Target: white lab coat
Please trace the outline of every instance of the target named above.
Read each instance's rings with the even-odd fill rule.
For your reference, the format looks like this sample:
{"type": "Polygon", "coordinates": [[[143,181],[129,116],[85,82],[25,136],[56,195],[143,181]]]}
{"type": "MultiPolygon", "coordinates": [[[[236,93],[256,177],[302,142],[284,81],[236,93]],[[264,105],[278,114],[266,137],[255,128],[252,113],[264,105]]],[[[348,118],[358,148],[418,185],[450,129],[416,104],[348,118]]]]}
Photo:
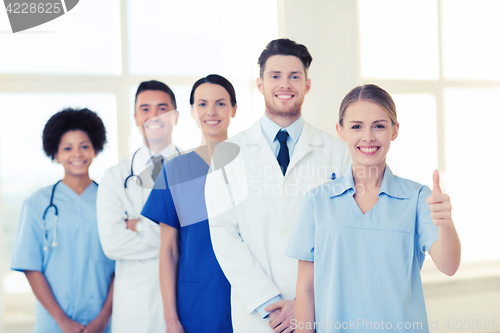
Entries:
{"type": "MultiPolygon", "coordinates": [[[[306,123],[292,155],[285,177],[281,173],[278,162],[262,132],[260,120],[250,128],[226,141],[237,144],[240,148],[238,156],[224,167],[227,179],[227,186],[221,169],[211,172],[207,178],[205,194],[209,219],[211,238],[214,250],[221,267],[231,284],[232,323],[235,333],[272,332],[267,319],[261,319],[255,309],[278,294],[285,300],[294,300],[298,269],[298,261],[284,255],[300,208],[303,195],[313,188],[331,179],[333,173],[338,177],[342,175],[351,162],[350,154],[345,144],[332,136],[311,126],[306,123]]],[[[222,144],[216,148],[214,155],[215,169],[221,157],[227,161],[232,159],[222,144]]]]}
{"type": "MultiPolygon", "coordinates": [[[[97,214],[99,235],[104,253],[111,259],[116,260],[112,318],[112,333],[157,333],[166,331],[159,280],[159,259],[160,233],[158,225],[140,214],[154,183],[151,177],[152,166],[145,170],[145,166],[151,155],[143,145],[136,154],[133,168],[135,176],[139,174],[146,188],[138,186],[136,177],[131,177],[127,183],[127,191],[124,187],[125,180],[131,173],[131,164],[132,156],[128,156],[117,165],[107,170],[99,184],[97,199],[97,214]],[[141,218],[143,223],[143,231],[141,235],[127,228],[126,218],[130,219],[141,218]]],[[[166,159],[172,156],[177,152],[172,144],[163,151],[166,159]]]]}

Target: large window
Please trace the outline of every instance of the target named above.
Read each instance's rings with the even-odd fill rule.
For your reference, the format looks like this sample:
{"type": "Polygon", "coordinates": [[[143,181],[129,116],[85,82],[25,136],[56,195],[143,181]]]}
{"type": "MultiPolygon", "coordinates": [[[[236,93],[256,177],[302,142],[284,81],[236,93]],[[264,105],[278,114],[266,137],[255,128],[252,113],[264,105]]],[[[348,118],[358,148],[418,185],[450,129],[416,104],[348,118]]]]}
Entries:
{"type": "MultiPolygon", "coordinates": [[[[89,107],[102,117],[108,131],[108,144],[91,168],[91,175],[98,183],[104,170],[135,150],[141,142],[133,121],[134,90],[141,81],[155,79],[168,83],[176,94],[180,118],[173,134],[173,141],[185,150],[200,143],[200,133],[190,115],[189,95],[192,84],[201,77],[213,73],[224,75],[235,85],[239,110],[229,129],[231,136],[248,127],[263,114],[264,102],[254,83],[258,75],[257,58],[267,42],[278,37],[278,17],[289,15],[293,8],[278,12],[278,4],[290,4],[294,1],[244,0],[188,0],[84,0],[65,15],[53,21],[25,32],[11,34],[6,13],[0,7],[0,318],[0,332],[10,332],[9,325],[32,322],[34,298],[23,274],[10,271],[10,257],[23,200],[41,187],[51,185],[62,176],[62,168],[44,157],[41,147],[41,131],[50,115],[65,107],[89,107]]],[[[396,174],[431,186],[432,169],[441,170],[442,186],[452,199],[454,219],[462,241],[464,261],[500,260],[500,243],[496,239],[500,231],[500,221],[494,209],[500,180],[495,175],[495,124],[500,115],[500,42],[499,0],[358,0],[359,40],[354,38],[351,43],[359,45],[359,70],[363,83],[375,83],[388,90],[395,99],[401,126],[399,138],[393,143],[388,161],[396,174]]],[[[339,66],[334,60],[352,49],[321,48],[312,41],[342,34],[342,24],[348,25],[342,12],[330,10],[328,22],[314,21],[316,10],[329,10],[318,6],[328,1],[311,2],[311,12],[297,13],[298,19],[279,22],[284,32],[309,33],[316,63],[328,58],[328,69],[339,66]]],[[[326,91],[316,96],[326,100],[321,117],[330,117],[329,95],[326,91]]],[[[322,81],[322,87],[312,88],[318,91],[328,86],[322,81]]],[[[299,41],[308,45],[308,39],[299,41]]]]}
{"type": "Polygon", "coordinates": [[[495,17],[500,11],[500,2],[496,0],[467,1],[461,0],[359,0],[359,14],[361,74],[364,82],[378,84],[393,94],[398,110],[401,134],[394,144],[387,161],[399,175],[432,186],[432,169],[440,167],[443,188],[451,195],[454,218],[462,243],[462,261],[500,260],[500,243],[497,239],[500,229],[500,219],[496,211],[497,189],[500,183],[495,171],[497,158],[495,152],[496,132],[493,128],[500,116],[500,105],[497,100],[500,95],[500,45],[497,41],[500,31],[500,21],[495,17]]]}
{"type": "Polygon", "coordinates": [[[277,2],[264,0],[218,1],[130,0],[112,1],[84,0],[65,15],[41,26],[16,34],[1,33],[10,30],[6,13],[0,9],[0,313],[0,331],[9,332],[13,325],[32,323],[34,318],[34,296],[23,274],[9,270],[11,254],[23,201],[39,188],[51,185],[63,176],[62,168],[45,157],[42,150],[41,136],[44,124],[52,114],[66,107],[87,107],[97,112],[104,122],[107,130],[108,142],[103,152],[94,162],[91,168],[91,177],[98,182],[106,169],[115,164],[141,144],[133,119],[135,90],[141,81],[155,79],[166,82],[176,94],[180,116],[172,140],[183,149],[193,148],[201,142],[200,132],[190,114],[189,97],[191,86],[199,78],[213,73],[225,75],[235,86],[239,107],[236,118],[232,122],[229,135],[233,135],[248,127],[261,116],[264,109],[255,86],[255,80],[258,76],[257,57],[267,42],[278,37],[277,2]]]}

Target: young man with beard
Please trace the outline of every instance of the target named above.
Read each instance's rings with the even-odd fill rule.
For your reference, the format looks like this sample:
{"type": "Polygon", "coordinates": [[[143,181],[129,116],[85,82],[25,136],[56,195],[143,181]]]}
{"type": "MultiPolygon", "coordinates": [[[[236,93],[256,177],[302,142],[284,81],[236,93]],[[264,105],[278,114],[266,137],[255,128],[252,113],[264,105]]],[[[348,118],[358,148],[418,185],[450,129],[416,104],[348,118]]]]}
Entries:
{"type": "Polygon", "coordinates": [[[177,123],[178,113],[174,94],[168,86],[159,81],[147,81],[140,84],[136,94],[134,119],[143,137],[143,145],[117,165],[109,169],[103,177],[98,189],[97,200],[97,213],[99,234],[104,252],[109,258],[116,261],[114,293],[112,315],[112,333],[150,333],[165,332],[165,325],[159,279],[159,252],[160,242],[159,227],[150,220],[139,216],[164,162],[180,154],[179,149],[172,143],[171,136],[173,128],[177,123]]]}
{"type": "Polygon", "coordinates": [[[216,148],[213,161],[215,171],[207,177],[206,198],[212,243],[220,265],[231,284],[232,318],[235,333],[249,332],[292,332],[290,321],[294,318],[297,271],[297,260],[286,257],[285,253],[303,195],[310,190],[327,181],[340,176],[350,163],[350,156],[346,147],[340,140],[307,124],[301,115],[301,107],[305,96],[311,88],[311,81],[307,75],[312,58],[305,46],[288,39],[278,39],[270,42],[259,57],[260,76],[257,80],[257,87],[264,96],[266,108],[264,116],[251,127],[226,141],[239,145],[239,154],[232,159],[229,145],[221,145],[216,148]]]}

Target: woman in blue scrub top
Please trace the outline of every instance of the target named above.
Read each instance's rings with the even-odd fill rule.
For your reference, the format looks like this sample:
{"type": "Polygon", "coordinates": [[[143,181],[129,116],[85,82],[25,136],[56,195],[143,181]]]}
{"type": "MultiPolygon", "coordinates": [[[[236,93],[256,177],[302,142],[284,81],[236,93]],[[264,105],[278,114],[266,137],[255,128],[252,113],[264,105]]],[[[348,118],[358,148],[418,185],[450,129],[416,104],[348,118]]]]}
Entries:
{"type": "Polygon", "coordinates": [[[461,245],[451,217],[450,197],[440,191],[438,171],[433,172],[433,191],[426,186],[394,175],[385,160],[390,144],[398,135],[399,125],[397,121],[395,104],[387,92],[375,85],[364,85],[353,89],[342,101],[337,128],[338,136],[348,144],[352,157],[352,166],[344,176],[323,185],[306,194],[287,252],[290,257],[299,259],[296,306],[296,332],[341,332],[354,331],[373,332],[429,332],[420,272],[425,256],[425,252],[429,252],[438,269],[449,276],[455,273],[460,263],[461,245]]]}
{"type": "Polygon", "coordinates": [[[191,112],[202,132],[202,142],[196,150],[171,160],[164,166],[163,178],[159,176],[141,214],[161,225],[160,270],[160,278],[167,332],[172,333],[184,332],[189,333],[228,333],[232,331],[230,300],[230,286],[219,265],[212,247],[205,203],[204,188],[214,146],[228,138],[227,131],[230,121],[235,115],[237,106],[234,88],[228,80],[218,75],[210,75],[197,81],[193,86],[190,97],[191,112]]]}
{"type": "Polygon", "coordinates": [[[96,214],[96,202],[97,184],[90,179],[88,170],[95,156],[102,150],[106,140],[105,129],[101,119],[93,112],[87,109],[78,110],[66,109],[51,117],[45,126],[43,133],[43,147],[47,156],[64,166],[64,178],[56,184],[40,189],[24,202],[22,213],[13,252],[11,269],[24,272],[36,297],[35,322],[34,332],[46,333],[63,332],[110,332],[110,322],[114,273],[114,262],[104,255],[98,236],[96,214]]]}

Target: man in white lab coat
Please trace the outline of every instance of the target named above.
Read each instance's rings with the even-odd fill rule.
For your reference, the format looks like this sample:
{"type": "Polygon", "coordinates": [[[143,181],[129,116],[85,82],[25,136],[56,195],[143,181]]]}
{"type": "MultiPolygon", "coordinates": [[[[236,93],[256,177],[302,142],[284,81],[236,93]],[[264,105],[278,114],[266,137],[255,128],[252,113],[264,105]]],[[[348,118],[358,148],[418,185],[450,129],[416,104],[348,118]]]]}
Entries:
{"type": "Polygon", "coordinates": [[[97,199],[97,212],[99,236],[105,254],[116,261],[112,316],[112,333],[151,333],[166,332],[159,280],[159,252],[160,238],[158,225],[140,215],[156,178],[160,172],[163,162],[180,154],[179,149],[171,142],[171,133],[178,120],[175,97],[170,88],[162,82],[154,81],[141,82],[136,94],[134,119],[144,139],[143,145],[131,156],[127,157],[117,165],[107,170],[99,185],[97,199]]]}
{"type": "Polygon", "coordinates": [[[214,171],[207,178],[206,199],[212,243],[218,260],[231,285],[232,322],[235,333],[292,332],[290,321],[294,318],[295,294],[298,266],[297,260],[284,256],[304,194],[322,183],[341,176],[350,163],[350,156],[346,147],[340,140],[307,124],[301,115],[301,106],[305,96],[311,88],[311,82],[307,74],[312,58],[306,47],[288,39],[279,39],[270,42],[259,58],[260,76],[257,80],[258,89],[264,96],[266,107],[264,116],[252,126],[227,141],[239,145],[239,155],[228,145],[221,144],[215,150],[213,160],[214,171]]]}

